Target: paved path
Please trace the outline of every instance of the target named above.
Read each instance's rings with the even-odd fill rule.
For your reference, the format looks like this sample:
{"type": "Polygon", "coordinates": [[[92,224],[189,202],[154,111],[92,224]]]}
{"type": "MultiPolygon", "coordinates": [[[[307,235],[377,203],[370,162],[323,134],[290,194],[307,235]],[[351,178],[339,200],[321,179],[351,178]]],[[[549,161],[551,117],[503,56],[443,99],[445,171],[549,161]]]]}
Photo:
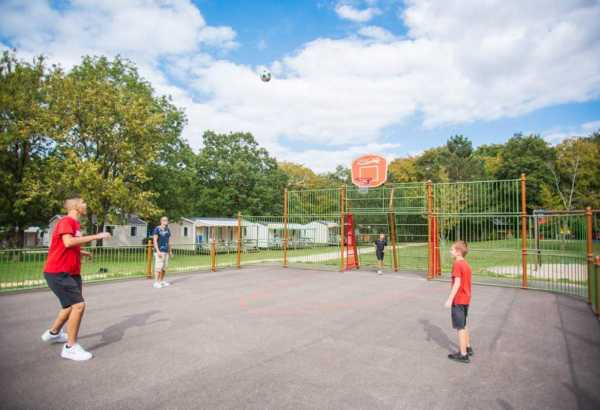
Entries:
{"type": "Polygon", "coordinates": [[[91,285],[84,288],[89,307],[82,329],[81,343],[96,355],[90,362],[76,363],[59,359],[59,345],[45,346],[39,339],[59,305],[48,290],[0,296],[0,408],[41,409],[461,409],[600,409],[600,325],[582,301],[547,293],[506,288],[475,286],[471,315],[471,330],[476,355],[468,366],[448,361],[446,354],[455,347],[455,336],[443,305],[449,286],[445,282],[427,282],[417,275],[393,274],[379,276],[365,272],[340,273],[271,267],[256,267],[231,271],[177,276],[169,289],[152,289],[150,281],[136,280],[91,285]]]}

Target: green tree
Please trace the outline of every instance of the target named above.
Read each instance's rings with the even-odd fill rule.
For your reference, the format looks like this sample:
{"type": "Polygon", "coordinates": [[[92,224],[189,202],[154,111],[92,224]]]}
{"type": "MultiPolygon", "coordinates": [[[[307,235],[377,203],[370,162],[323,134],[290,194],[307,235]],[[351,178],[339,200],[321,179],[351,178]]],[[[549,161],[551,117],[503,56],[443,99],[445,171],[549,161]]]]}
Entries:
{"type": "Polygon", "coordinates": [[[443,147],[438,147],[429,149],[425,151],[416,159],[415,164],[416,173],[418,180],[425,181],[430,180],[433,182],[448,182],[448,173],[444,163],[444,157],[449,154],[445,146],[443,147]]]}
{"type": "MultiPolygon", "coordinates": [[[[145,190],[155,193],[154,203],[160,208],[161,212],[173,220],[177,220],[182,217],[189,216],[194,212],[197,192],[201,187],[197,178],[196,161],[196,155],[188,144],[179,137],[175,137],[161,148],[156,159],[149,167],[148,174],[149,178],[145,185],[145,190]]],[[[158,218],[150,218],[150,222],[159,223],[158,218]]]]}
{"type": "Polygon", "coordinates": [[[84,57],[82,63],[72,69],[69,73],[50,82],[49,109],[59,120],[62,132],[54,138],[55,151],[46,164],[47,172],[41,180],[29,179],[24,187],[29,194],[28,201],[47,198],[61,198],[65,191],[76,191],[82,195],[88,204],[89,211],[88,224],[98,223],[96,229],[102,229],[104,223],[122,219],[126,214],[136,213],[145,218],[156,216],[160,212],[155,193],[145,188],[151,177],[150,170],[167,144],[172,144],[179,136],[185,121],[184,115],[165,97],[155,97],[151,85],[141,78],[132,62],[117,57],[111,61],[104,57],[84,57]]]}
{"type": "Polygon", "coordinates": [[[403,158],[397,158],[390,162],[388,167],[389,177],[389,181],[393,183],[399,183],[414,182],[419,181],[417,173],[416,162],[416,158],[410,156],[403,158]]]}
{"type": "Polygon", "coordinates": [[[261,148],[250,133],[240,133],[218,134],[208,131],[203,134],[203,148],[197,157],[197,173],[200,187],[198,200],[196,204],[196,213],[206,216],[233,216],[239,211],[247,215],[280,215],[283,210],[283,191],[287,184],[287,176],[278,167],[276,160],[270,156],[266,149],[261,148]]]}
{"type": "Polygon", "coordinates": [[[460,181],[477,180],[482,178],[484,172],[483,163],[481,159],[473,155],[473,149],[471,141],[467,138],[461,135],[454,135],[448,140],[446,146],[447,154],[442,157],[442,162],[444,165],[450,181],[460,181]]]}
{"type": "Polygon", "coordinates": [[[497,179],[513,179],[520,178],[521,173],[525,173],[527,177],[527,202],[529,207],[539,207],[543,205],[541,194],[543,185],[550,186],[554,183],[548,164],[554,161],[555,157],[554,151],[543,138],[538,135],[531,135],[525,136],[521,134],[516,134],[505,144],[501,154],[501,163],[498,169],[497,179]]]}
{"type": "Polygon", "coordinates": [[[303,165],[290,162],[280,162],[278,165],[279,169],[287,175],[288,181],[287,188],[290,190],[301,190],[322,188],[326,186],[327,182],[313,171],[309,168],[303,165]]]}
{"type": "Polygon", "coordinates": [[[589,139],[576,137],[564,140],[556,146],[556,160],[548,165],[554,179],[554,189],[552,198],[546,193],[545,198],[548,203],[544,206],[560,204],[560,208],[569,210],[577,208],[581,209],[590,206],[596,208],[600,207],[600,146],[589,139]],[[555,200],[557,195],[560,201],[555,200]]]}
{"type": "Polygon", "coordinates": [[[343,184],[348,184],[346,185],[352,184],[351,175],[351,170],[347,167],[342,166],[344,165],[337,165],[334,171],[321,174],[320,175],[326,182],[327,186],[332,187],[338,187],[343,184]]]}
{"type": "Polygon", "coordinates": [[[481,145],[474,151],[474,155],[482,161],[483,165],[483,177],[486,179],[495,179],[499,169],[501,162],[501,154],[504,146],[501,144],[491,144],[487,145],[481,145]]]}
{"type": "Polygon", "coordinates": [[[57,130],[56,123],[48,107],[48,83],[55,74],[55,69],[47,70],[43,57],[37,57],[30,63],[18,60],[14,52],[4,51],[0,58],[0,228],[0,236],[4,236],[12,246],[23,246],[24,238],[24,229],[31,224],[46,225],[52,211],[45,201],[27,201],[27,192],[22,184],[28,175],[37,174],[40,170],[35,164],[47,156],[52,147],[52,136],[57,130]]]}

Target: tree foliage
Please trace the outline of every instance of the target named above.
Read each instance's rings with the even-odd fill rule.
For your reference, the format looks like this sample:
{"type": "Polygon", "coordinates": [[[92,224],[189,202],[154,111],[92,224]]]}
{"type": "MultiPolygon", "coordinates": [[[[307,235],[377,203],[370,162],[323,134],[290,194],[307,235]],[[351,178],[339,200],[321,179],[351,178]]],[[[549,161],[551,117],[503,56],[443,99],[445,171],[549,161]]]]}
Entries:
{"type": "Polygon", "coordinates": [[[23,245],[23,231],[30,223],[40,223],[48,219],[49,211],[46,203],[27,201],[27,188],[23,184],[27,176],[39,172],[39,162],[44,160],[52,148],[52,137],[58,128],[57,123],[51,114],[48,105],[48,84],[56,70],[47,70],[44,59],[40,57],[36,58],[30,63],[18,60],[14,52],[4,51],[0,59],[0,224],[3,229],[0,232],[12,245],[23,245]]]}
{"type": "Polygon", "coordinates": [[[501,154],[501,163],[495,178],[502,179],[515,179],[520,177],[524,173],[527,178],[527,202],[530,207],[541,207],[543,203],[541,195],[542,187],[546,186],[550,186],[553,182],[550,170],[548,164],[555,160],[555,152],[544,139],[537,135],[531,135],[525,136],[521,134],[516,134],[505,144],[501,154]]]}
{"type": "Polygon", "coordinates": [[[45,166],[53,168],[38,182],[46,186],[46,198],[40,198],[43,192],[36,190],[36,181],[31,179],[25,184],[30,200],[64,197],[66,191],[79,193],[87,200],[89,211],[89,224],[96,222],[98,228],[109,221],[120,222],[128,214],[135,213],[145,218],[155,217],[161,210],[156,201],[157,192],[147,189],[147,183],[151,178],[150,170],[157,164],[160,154],[179,137],[185,120],[183,114],[164,97],[156,97],[150,84],[141,78],[133,64],[118,57],[111,61],[104,57],[84,57],[82,63],[63,76],[56,76],[52,82],[49,97],[49,109],[61,124],[61,132],[54,135],[55,149],[45,166]]]}
{"type": "Polygon", "coordinates": [[[203,147],[197,158],[197,163],[196,167],[199,186],[201,187],[195,209],[197,214],[205,216],[234,216],[238,211],[248,215],[264,215],[281,214],[283,206],[283,191],[287,183],[287,176],[278,167],[276,160],[269,155],[266,149],[260,147],[252,135],[248,133],[241,133],[219,134],[209,131],[203,135],[203,147]]]}

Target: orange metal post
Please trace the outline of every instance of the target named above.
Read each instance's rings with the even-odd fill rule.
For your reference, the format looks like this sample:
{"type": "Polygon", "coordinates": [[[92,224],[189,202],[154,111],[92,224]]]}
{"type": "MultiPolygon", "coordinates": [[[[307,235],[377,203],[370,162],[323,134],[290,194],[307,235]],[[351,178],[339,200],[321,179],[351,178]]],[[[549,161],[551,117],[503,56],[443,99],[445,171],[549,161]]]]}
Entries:
{"type": "Polygon", "coordinates": [[[527,263],[527,222],[526,199],[526,178],[525,174],[521,174],[521,236],[522,258],[522,288],[528,288],[527,263]]]}
{"type": "Polygon", "coordinates": [[[236,264],[238,269],[242,268],[241,267],[241,212],[238,212],[237,219],[237,249],[236,264]]]}
{"type": "Polygon", "coordinates": [[[593,246],[592,239],[593,241],[592,216],[592,211],[591,207],[586,207],[586,239],[587,251],[588,273],[588,303],[592,304],[592,289],[591,287],[595,285],[595,281],[592,280],[592,276],[594,272],[593,259],[593,246]]]}
{"type": "Polygon", "coordinates": [[[214,226],[211,230],[211,246],[210,251],[211,267],[211,271],[215,272],[216,270],[216,239],[215,230],[214,226]]]}
{"type": "Polygon", "coordinates": [[[432,181],[428,180],[426,184],[427,194],[428,230],[428,271],[427,278],[432,280],[434,272],[434,251],[432,229],[432,219],[433,213],[432,204],[432,181]]]}
{"type": "Polygon", "coordinates": [[[600,313],[600,256],[596,256],[595,259],[595,270],[594,268],[595,274],[595,290],[596,306],[596,310],[595,314],[598,316],[600,313]]]}
{"type": "Polygon", "coordinates": [[[390,232],[392,248],[392,261],[393,269],[396,273],[398,270],[398,256],[396,239],[397,235],[396,228],[396,222],[394,208],[394,193],[395,189],[393,187],[390,192],[389,209],[389,218],[390,232]]]}
{"type": "Polygon", "coordinates": [[[150,238],[147,243],[146,252],[146,276],[149,280],[153,278],[152,271],[152,254],[153,240],[154,239],[150,238]]]}
{"type": "Polygon", "coordinates": [[[283,267],[288,268],[288,192],[287,187],[284,192],[284,229],[283,252],[283,267]]]}
{"type": "Polygon", "coordinates": [[[432,215],[432,225],[433,247],[433,259],[434,273],[433,271],[435,277],[441,276],[441,262],[440,253],[439,238],[438,231],[439,233],[438,223],[438,219],[436,215],[432,215]]]}
{"type": "Polygon", "coordinates": [[[346,193],[345,190],[345,186],[340,187],[340,272],[344,272],[344,254],[345,232],[345,197],[346,193]]]}

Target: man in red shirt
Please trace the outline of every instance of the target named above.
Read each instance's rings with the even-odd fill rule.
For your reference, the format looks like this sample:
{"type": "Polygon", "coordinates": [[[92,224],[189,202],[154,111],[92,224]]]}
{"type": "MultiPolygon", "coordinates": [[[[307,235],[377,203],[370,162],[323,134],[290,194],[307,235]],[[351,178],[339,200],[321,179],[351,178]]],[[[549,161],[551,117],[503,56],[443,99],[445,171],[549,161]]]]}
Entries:
{"type": "Polygon", "coordinates": [[[77,336],[85,308],[85,304],[82,294],[82,282],[80,274],[81,262],[81,255],[92,257],[89,252],[81,250],[81,245],[94,241],[110,237],[109,233],[100,233],[96,235],[81,236],[79,217],[86,214],[87,206],[83,199],[75,197],[66,200],[64,206],[67,212],[66,216],[60,219],[53,231],[48,255],[44,269],[44,276],[49,287],[58,298],[62,307],[56,319],[48,330],[41,337],[43,341],[53,343],[65,343],[61,353],[61,357],[78,361],[89,360],[93,355],[85,350],[77,343],[77,336]],[[62,330],[64,325],[68,320],[67,333],[62,330]]]}
{"type": "Polygon", "coordinates": [[[459,352],[447,355],[449,359],[464,363],[470,363],[469,357],[473,355],[473,351],[470,345],[470,338],[467,326],[467,318],[471,295],[472,269],[464,258],[468,252],[468,247],[464,241],[456,241],[451,248],[451,254],[454,259],[452,270],[452,285],[451,292],[445,304],[446,308],[451,308],[451,316],[453,328],[457,330],[459,342],[459,352]]]}

